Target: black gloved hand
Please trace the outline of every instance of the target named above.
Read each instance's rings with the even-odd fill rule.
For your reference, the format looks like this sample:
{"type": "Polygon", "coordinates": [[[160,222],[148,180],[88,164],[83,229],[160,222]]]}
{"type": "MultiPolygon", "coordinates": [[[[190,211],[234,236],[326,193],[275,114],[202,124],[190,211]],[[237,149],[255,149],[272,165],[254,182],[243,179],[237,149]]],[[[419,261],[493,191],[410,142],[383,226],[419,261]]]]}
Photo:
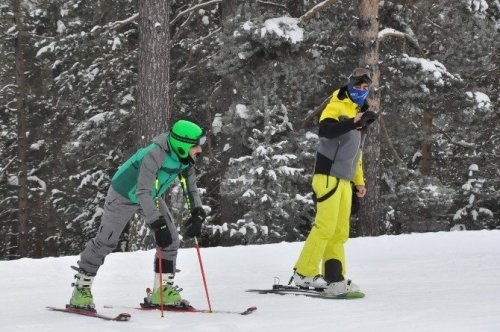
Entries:
{"type": "Polygon", "coordinates": [[[172,237],[167,224],[166,220],[164,216],[160,216],[157,220],[150,224],[150,228],[154,231],[155,238],[157,245],[161,248],[165,248],[172,244],[172,237]]]}
{"type": "Polygon", "coordinates": [[[368,110],[364,112],[363,113],[358,123],[361,127],[366,127],[371,124],[378,118],[378,114],[372,111],[368,110]]]}
{"type": "Polygon", "coordinates": [[[185,224],[186,228],[185,232],[185,236],[193,238],[194,237],[199,237],[201,234],[201,228],[202,224],[206,217],[206,214],[202,207],[195,207],[191,213],[191,217],[187,220],[185,224]]]}

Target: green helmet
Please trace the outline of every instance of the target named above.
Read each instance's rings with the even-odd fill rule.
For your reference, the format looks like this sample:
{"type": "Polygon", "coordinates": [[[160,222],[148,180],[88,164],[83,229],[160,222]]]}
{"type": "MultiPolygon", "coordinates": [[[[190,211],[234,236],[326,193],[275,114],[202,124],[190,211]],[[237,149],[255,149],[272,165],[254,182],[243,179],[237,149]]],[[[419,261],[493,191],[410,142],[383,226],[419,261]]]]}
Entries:
{"type": "Polygon", "coordinates": [[[195,123],[185,120],[180,120],[175,122],[171,129],[168,139],[170,145],[179,158],[184,159],[189,156],[189,150],[193,147],[199,145],[203,145],[206,140],[205,132],[200,126],[195,123]]]}

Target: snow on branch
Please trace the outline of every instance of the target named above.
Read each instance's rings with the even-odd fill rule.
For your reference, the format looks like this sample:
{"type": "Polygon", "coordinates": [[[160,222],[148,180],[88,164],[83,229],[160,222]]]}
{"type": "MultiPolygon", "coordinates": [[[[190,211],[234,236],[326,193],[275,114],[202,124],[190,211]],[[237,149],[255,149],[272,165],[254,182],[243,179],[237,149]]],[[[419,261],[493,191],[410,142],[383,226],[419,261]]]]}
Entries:
{"type": "Polygon", "coordinates": [[[415,48],[420,49],[418,42],[418,41],[409,35],[405,33],[389,28],[387,28],[380,31],[379,31],[378,35],[379,41],[381,41],[385,39],[385,38],[394,37],[406,40],[410,42],[415,48]]]}
{"type": "Polygon", "coordinates": [[[17,85],[15,84],[9,84],[5,85],[1,90],[0,88],[0,92],[1,92],[6,89],[9,88],[13,87],[17,87],[17,85]]]}
{"type": "Polygon", "coordinates": [[[284,9],[288,8],[286,6],[282,4],[278,4],[273,2],[260,0],[257,0],[257,4],[258,3],[265,5],[275,6],[284,8],[284,9]]]}
{"type": "MultiPolygon", "coordinates": [[[[210,0],[210,1],[193,6],[181,12],[172,20],[169,23],[171,26],[181,19],[181,17],[198,9],[199,9],[222,2],[224,0],[210,0]]],[[[114,30],[118,30],[129,23],[137,21],[139,18],[139,13],[137,13],[124,20],[120,21],[116,21],[112,23],[109,24],[109,27],[114,30]]]]}
{"type": "Polygon", "coordinates": [[[209,6],[215,4],[220,3],[224,0],[212,0],[205,3],[202,3],[189,8],[179,13],[170,23],[172,25],[176,23],[181,17],[195,10],[209,6]]]}
{"type": "Polygon", "coordinates": [[[317,13],[330,7],[337,0],[325,0],[312,8],[307,12],[298,19],[302,22],[304,22],[310,19],[317,13]]]}
{"type": "Polygon", "coordinates": [[[458,82],[462,81],[461,77],[457,74],[453,74],[449,72],[445,66],[440,62],[436,60],[429,60],[424,58],[412,57],[408,56],[407,54],[403,54],[401,58],[401,64],[408,64],[412,68],[417,68],[424,77],[426,83],[433,82],[437,86],[444,86],[446,81],[454,81],[458,82]]]}
{"type": "Polygon", "coordinates": [[[137,20],[139,16],[139,13],[137,13],[132,16],[124,20],[120,21],[116,21],[110,24],[110,28],[116,31],[117,30],[121,29],[124,26],[128,24],[137,20]]]}
{"type": "Polygon", "coordinates": [[[2,170],[0,174],[0,178],[1,177],[10,165],[16,158],[17,157],[13,157],[6,165],[2,170]]]}

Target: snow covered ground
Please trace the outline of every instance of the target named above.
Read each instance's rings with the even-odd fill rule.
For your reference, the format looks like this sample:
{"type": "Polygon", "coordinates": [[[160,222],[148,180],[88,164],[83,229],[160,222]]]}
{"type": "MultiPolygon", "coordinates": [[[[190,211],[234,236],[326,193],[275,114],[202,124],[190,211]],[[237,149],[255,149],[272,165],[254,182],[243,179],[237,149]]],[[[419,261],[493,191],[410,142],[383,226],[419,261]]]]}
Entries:
{"type": "MultiPolygon", "coordinates": [[[[0,262],[0,332],[37,331],[65,332],[90,331],[109,332],[166,331],[272,331],[276,332],[313,331],[500,331],[500,231],[468,231],[461,232],[416,234],[353,239],[348,242],[347,249],[350,277],[363,288],[368,297],[358,300],[327,300],[293,296],[265,295],[243,292],[249,288],[263,288],[271,285],[276,275],[286,284],[303,243],[283,243],[274,245],[202,248],[202,252],[213,309],[226,310],[238,310],[254,305],[259,308],[254,314],[247,316],[215,314],[167,313],[161,319],[159,311],[146,312],[120,308],[104,309],[104,305],[136,306],[143,297],[145,288],[152,285],[153,251],[110,254],[95,281],[93,291],[97,309],[103,313],[114,314],[125,310],[133,314],[130,322],[108,322],[86,317],[47,311],[45,305],[63,306],[70,298],[73,271],[68,267],[76,263],[77,257],[30,259],[0,262]]],[[[182,249],[179,256],[178,267],[182,270],[177,276],[177,283],[184,288],[183,295],[196,307],[207,308],[195,249],[182,249]]]]}

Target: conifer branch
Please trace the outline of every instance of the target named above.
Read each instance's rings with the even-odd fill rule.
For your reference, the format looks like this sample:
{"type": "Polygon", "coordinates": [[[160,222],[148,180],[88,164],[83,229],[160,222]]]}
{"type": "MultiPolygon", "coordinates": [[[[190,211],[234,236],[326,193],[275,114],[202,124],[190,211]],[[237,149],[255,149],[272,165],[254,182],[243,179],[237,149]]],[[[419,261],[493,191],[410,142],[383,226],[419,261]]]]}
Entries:
{"type": "Polygon", "coordinates": [[[288,8],[284,5],[268,1],[258,0],[257,0],[257,4],[258,3],[265,5],[275,6],[285,8],[283,9],[287,9],[288,8]]]}
{"type": "Polygon", "coordinates": [[[172,20],[171,19],[170,25],[172,25],[176,23],[181,17],[198,9],[199,9],[215,4],[220,3],[224,0],[212,0],[205,3],[202,3],[191,7],[181,12],[172,20]]]}
{"type": "Polygon", "coordinates": [[[416,49],[420,50],[420,47],[417,40],[407,34],[393,29],[387,28],[380,31],[379,32],[378,36],[379,42],[380,42],[387,38],[391,37],[395,37],[397,38],[406,40],[410,42],[416,49]]]}
{"type": "Polygon", "coordinates": [[[310,19],[317,13],[328,8],[333,5],[336,0],[325,0],[312,8],[298,19],[302,22],[304,22],[310,19]]]}

